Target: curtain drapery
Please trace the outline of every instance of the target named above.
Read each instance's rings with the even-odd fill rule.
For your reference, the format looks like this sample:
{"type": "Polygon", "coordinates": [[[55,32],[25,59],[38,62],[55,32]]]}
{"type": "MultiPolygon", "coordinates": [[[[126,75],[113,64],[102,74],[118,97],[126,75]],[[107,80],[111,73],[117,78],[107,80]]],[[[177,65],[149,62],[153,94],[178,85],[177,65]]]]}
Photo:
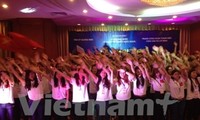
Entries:
{"type": "MultiPolygon", "coordinates": [[[[0,33],[1,35],[5,35],[9,32],[10,28],[10,26],[9,22],[5,21],[0,21],[0,33]]],[[[0,57],[6,58],[4,57],[10,57],[11,56],[11,52],[6,50],[4,50],[0,48],[0,57]]],[[[2,40],[1,38],[0,40],[2,40]]]]}

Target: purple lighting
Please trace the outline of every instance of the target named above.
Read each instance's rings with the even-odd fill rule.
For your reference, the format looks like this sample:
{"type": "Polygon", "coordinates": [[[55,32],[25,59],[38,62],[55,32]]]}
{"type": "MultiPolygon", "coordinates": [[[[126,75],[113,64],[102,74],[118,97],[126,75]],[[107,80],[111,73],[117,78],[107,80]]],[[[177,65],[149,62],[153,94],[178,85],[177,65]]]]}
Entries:
{"type": "Polygon", "coordinates": [[[178,22],[188,21],[190,19],[188,18],[177,18],[175,19],[171,18],[169,19],[163,19],[155,21],[155,23],[165,23],[178,22]]]}

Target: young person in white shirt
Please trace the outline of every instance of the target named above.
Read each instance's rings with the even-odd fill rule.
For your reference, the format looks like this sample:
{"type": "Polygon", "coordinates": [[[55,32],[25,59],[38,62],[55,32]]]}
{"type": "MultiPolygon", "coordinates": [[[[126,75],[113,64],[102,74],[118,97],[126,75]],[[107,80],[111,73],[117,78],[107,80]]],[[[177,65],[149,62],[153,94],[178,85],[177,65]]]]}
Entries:
{"type": "Polygon", "coordinates": [[[150,79],[149,77],[149,81],[154,92],[153,94],[154,104],[154,117],[153,115],[154,120],[165,120],[164,112],[163,107],[162,105],[156,103],[156,100],[159,99],[164,99],[164,96],[166,91],[166,87],[168,83],[167,82],[170,78],[170,77],[166,72],[164,68],[160,66],[159,68],[153,68],[152,70],[152,74],[150,79]]]}
{"type": "Polygon", "coordinates": [[[198,80],[197,71],[196,72],[195,68],[191,68],[188,73],[187,88],[186,105],[187,111],[186,109],[187,113],[187,120],[198,120],[200,116],[200,89],[200,84],[198,80]]]}
{"type": "Polygon", "coordinates": [[[88,87],[89,81],[88,76],[84,69],[82,65],[80,65],[78,70],[74,71],[70,71],[72,75],[72,77],[59,71],[60,70],[55,70],[58,71],[64,78],[65,76],[65,79],[69,81],[69,82],[72,86],[72,113],[75,120],[78,119],[84,120],[87,119],[87,110],[89,98],[88,91],[88,87]],[[84,112],[83,114],[79,112],[84,112]]]}
{"type": "MultiPolygon", "coordinates": [[[[137,61],[133,61],[132,64],[130,62],[129,64],[133,68],[131,69],[134,75],[134,77],[132,81],[133,81],[133,99],[135,100],[139,99],[144,100],[147,98],[147,91],[148,81],[147,72],[148,72],[146,67],[144,63],[141,63],[141,64],[137,61]]],[[[148,119],[147,116],[147,107],[144,107],[143,116],[138,116],[138,106],[136,107],[135,105],[134,110],[134,115],[136,119],[148,119]]]]}
{"type": "Polygon", "coordinates": [[[14,102],[13,91],[14,81],[9,77],[9,73],[6,71],[0,71],[0,96],[1,94],[0,101],[0,120],[5,120],[9,119],[10,120],[14,120],[14,102]]]}
{"type": "Polygon", "coordinates": [[[169,81],[169,87],[171,96],[170,96],[172,100],[177,100],[177,102],[171,105],[170,106],[170,112],[171,120],[184,120],[185,103],[185,91],[184,93],[185,87],[185,82],[187,81],[185,77],[183,76],[182,75],[180,71],[175,69],[174,69],[171,74],[171,79],[169,81]]]}
{"type": "MultiPolygon", "coordinates": [[[[52,87],[52,102],[53,107],[57,107],[55,106],[54,106],[56,102],[59,102],[64,103],[65,108],[63,108],[59,109],[63,112],[66,112],[67,110],[67,108],[69,100],[69,91],[70,87],[68,82],[66,80],[60,73],[55,71],[53,77],[50,82],[50,83],[52,87]]],[[[56,112],[55,110],[57,109],[53,109],[53,119],[58,120],[65,120],[67,119],[67,115],[59,115],[58,111],[56,112]]]]}
{"type": "MultiPolygon", "coordinates": [[[[10,67],[10,68],[12,72],[26,89],[27,89],[28,93],[28,103],[31,115],[32,113],[33,115],[31,117],[32,120],[43,120],[44,114],[44,101],[43,86],[41,82],[41,78],[40,74],[37,73],[29,69],[27,70],[25,70],[25,77],[23,78],[20,76],[19,75],[13,68],[14,67],[10,67]],[[31,107],[32,103],[34,106],[34,103],[38,104],[36,108],[35,110],[34,107],[31,107]],[[34,109],[31,109],[32,108],[34,109]]],[[[28,111],[27,109],[26,111],[28,111]]]]}
{"type": "MultiPolygon", "coordinates": [[[[97,93],[95,106],[96,112],[96,116],[98,120],[108,120],[110,119],[110,115],[109,115],[107,110],[109,106],[109,101],[113,99],[112,93],[112,89],[111,87],[113,83],[113,72],[109,66],[106,67],[102,66],[102,68],[100,70],[98,75],[93,74],[87,67],[85,64],[84,67],[85,69],[93,79],[96,84],[97,88],[97,93]],[[104,107],[106,108],[105,113],[100,113],[102,107],[104,107]],[[104,116],[106,117],[103,117],[104,116]]],[[[101,64],[100,62],[96,64],[101,64]]]]}
{"type": "Polygon", "coordinates": [[[117,76],[116,80],[117,79],[115,83],[114,84],[116,85],[117,89],[116,98],[117,100],[125,102],[124,110],[125,110],[123,115],[118,115],[118,118],[121,120],[125,120],[129,117],[127,117],[128,113],[127,114],[128,105],[127,107],[128,103],[128,100],[132,99],[131,98],[131,93],[132,89],[131,88],[131,84],[133,77],[134,77],[132,73],[128,72],[126,69],[120,68],[122,69],[118,69],[117,72],[117,76]]]}

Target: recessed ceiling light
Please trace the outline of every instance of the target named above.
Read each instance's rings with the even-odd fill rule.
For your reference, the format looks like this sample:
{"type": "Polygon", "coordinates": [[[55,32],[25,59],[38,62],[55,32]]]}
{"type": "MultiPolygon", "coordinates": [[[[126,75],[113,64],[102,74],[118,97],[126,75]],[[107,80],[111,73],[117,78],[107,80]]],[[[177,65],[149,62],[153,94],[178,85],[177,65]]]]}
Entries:
{"type": "Polygon", "coordinates": [[[125,23],[125,26],[128,26],[128,23],[125,23]]]}
{"type": "Polygon", "coordinates": [[[112,16],[108,16],[108,19],[112,19],[113,17],[112,16]]]}
{"type": "Polygon", "coordinates": [[[83,11],[83,13],[87,13],[88,12],[85,8],[83,11]]]}
{"type": "Polygon", "coordinates": [[[28,7],[30,8],[25,8],[20,10],[20,12],[25,13],[31,13],[36,12],[36,8],[32,8],[28,7]]]}
{"type": "Polygon", "coordinates": [[[136,20],[141,21],[142,21],[142,18],[139,18],[136,20]]]}
{"type": "Polygon", "coordinates": [[[101,26],[105,26],[104,22],[103,24],[102,22],[101,26]]]}
{"type": "Polygon", "coordinates": [[[172,17],[174,19],[178,17],[175,15],[172,17]]]}
{"type": "Polygon", "coordinates": [[[148,25],[151,25],[151,23],[148,23],[148,25]]]}
{"type": "Polygon", "coordinates": [[[74,0],[69,0],[70,2],[74,2],[74,0]]]}
{"type": "Polygon", "coordinates": [[[9,8],[8,7],[8,5],[6,4],[2,4],[2,7],[5,9],[9,8]]]}

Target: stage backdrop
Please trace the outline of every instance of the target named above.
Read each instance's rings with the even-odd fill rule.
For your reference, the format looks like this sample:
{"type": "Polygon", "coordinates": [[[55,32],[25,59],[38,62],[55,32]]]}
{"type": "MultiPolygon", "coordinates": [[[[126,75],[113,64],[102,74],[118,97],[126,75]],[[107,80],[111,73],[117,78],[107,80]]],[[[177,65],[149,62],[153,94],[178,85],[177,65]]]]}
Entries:
{"type": "Polygon", "coordinates": [[[180,37],[179,30],[161,31],[156,31],[122,31],[102,32],[98,31],[90,32],[69,32],[69,52],[73,52],[77,49],[76,48],[77,45],[81,47],[85,50],[90,49],[92,50],[94,46],[100,49],[104,46],[108,46],[111,48],[127,50],[134,48],[140,49],[141,48],[145,48],[145,46],[147,46],[151,49],[153,45],[160,46],[162,46],[171,52],[172,52],[174,47],[173,43],[176,42],[179,44],[179,39],[180,37]]]}

